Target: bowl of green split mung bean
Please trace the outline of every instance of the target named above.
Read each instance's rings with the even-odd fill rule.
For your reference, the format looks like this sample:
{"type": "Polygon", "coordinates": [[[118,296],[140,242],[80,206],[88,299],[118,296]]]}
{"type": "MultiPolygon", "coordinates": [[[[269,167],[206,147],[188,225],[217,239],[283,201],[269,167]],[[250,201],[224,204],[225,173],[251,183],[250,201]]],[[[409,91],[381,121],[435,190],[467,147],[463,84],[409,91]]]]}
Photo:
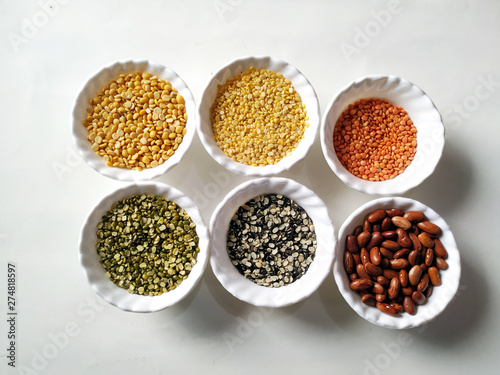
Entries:
{"type": "Polygon", "coordinates": [[[331,270],[335,255],[336,239],[333,226],[327,208],[324,203],[315,193],[305,186],[291,179],[276,177],[263,177],[243,183],[228,193],[215,210],[210,221],[211,242],[212,246],[210,262],[213,272],[224,288],[237,298],[253,305],[265,307],[283,307],[302,301],[316,291],[331,270]]]}
{"type": "Polygon", "coordinates": [[[305,157],[313,143],[320,123],[320,115],[318,99],[314,89],[305,76],[296,68],[284,61],[270,56],[246,56],[234,60],[222,67],[213,75],[204,89],[198,110],[199,119],[197,123],[199,136],[207,152],[222,166],[236,173],[252,176],[272,176],[289,169],[297,162],[305,157]]]}
{"type": "Polygon", "coordinates": [[[204,273],[209,255],[209,238],[208,229],[198,209],[191,199],[175,188],[162,183],[152,182],[140,182],[115,190],[100,200],[91,211],[82,228],[79,245],[80,262],[83,267],[89,283],[95,292],[111,304],[125,311],[147,313],[161,310],[182,300],[193,290],[204,273]]]}
{"type": "Polygon", "coordinates": [[[77,150],[90,167],[105,176],[122,181],[146,181],[162,175],[180,162],[190,145],[195,132],[196,113],[193,95],[184,80],[174,71],[153,61],[135,59],[117,61],[101,69],[86,82],[76,99],[73,111],[72,133],[77,150]]]}

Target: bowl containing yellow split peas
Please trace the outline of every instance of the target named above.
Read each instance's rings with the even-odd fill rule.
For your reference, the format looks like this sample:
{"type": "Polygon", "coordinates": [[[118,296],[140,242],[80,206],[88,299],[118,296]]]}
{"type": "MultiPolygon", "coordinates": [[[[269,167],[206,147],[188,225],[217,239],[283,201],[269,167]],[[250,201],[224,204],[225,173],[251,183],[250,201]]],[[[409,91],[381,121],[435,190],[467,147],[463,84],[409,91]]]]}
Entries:
{"type": "Polygon", "coordinates": [[[358,78],[341,89],[330,102],[323,116],[320,134],[322,150],[326,160],[334,173],[347,185],[366,194],[383,195],[400,195],[420,184],[433,173],[442,155],[445,141],[445,130],[440,113],[427,94],[413,83],[403,78],[395,76],[371,75],[358,78]]]}
{"type": "Polygon", "coordinates": [[[145,181],[160,176],[179,163],[190,145],[195,132],[196,112],[193,96],[188,86],[176,72],[158,63],[146,60],[133,59],[115,62],[101,69],[87,81],[77,97],[74,105],[72,131],[77,150],[90,167],[103,175],[117,180],[128,181],[145,181]]]}
{"type": "Polygon", "coordinates": [[[300,71],[285,61],[269,56],[248,56],[236,59],[219,69],[210,79],[202,95],[199,107],[198,133],[207,152],[222,166],[236,173],[251,176],[272,176],[289,169],[298,161],[304,158],[314,141],[320,121],[318,98],[311,84],[300,71]]]}

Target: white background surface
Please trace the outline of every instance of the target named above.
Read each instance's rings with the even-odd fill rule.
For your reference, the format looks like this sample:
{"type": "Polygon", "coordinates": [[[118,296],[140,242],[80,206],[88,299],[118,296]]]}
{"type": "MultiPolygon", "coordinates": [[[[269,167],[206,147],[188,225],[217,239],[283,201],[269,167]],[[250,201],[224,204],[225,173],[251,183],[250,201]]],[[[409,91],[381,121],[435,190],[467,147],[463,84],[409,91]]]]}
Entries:
{"type": "MultiPolygon", "coordinates": [[[[498,292],[500,263],[497,256],[499,159],[500,46],[500,3],[493,1],[316,1],[252,1],[248,0],[156,1],[10,1],[0,2],[1,193],[0,198],[0,374],[140,374],[317,373],[376,374],[415,373],[496,374],[500,329],[498,292]],[[439,213],[452,227],[461,253],[463,272],[459,294],[440,317],[418,329],[395,331],[374,326],[358,317],[341,297],[331,274],[313,296],[298,304],[282,309],[258,309],[235,299],[219,285],[209,266],[202,281],[189,297],[176,306],[154,314],[125,313],[101,301],[90,289],[78,261],[78,237],[85,217],[100,197],[125,184],[99,175],[76,156],[70,133],[73,101],[86,79],[104,65],[125,58],[148,58],[174,69],[189,85],[197,102],[213,71],[238,56],[267,54],[286,60],[304,73],[317,91],[322,111],[338,90],[358,76],[377,73],[399,75],[417,84],[431,97],[442,114],[447,129],[444,155],[434,175],[404,196],[423,201],[439,213]],[[17,263],[16,369],[7,366],[7,262],[17,263]]],[[[196,136],[183,161],[171,172],[157,179],[183,191],[199,204],[207,224],[215,206],[226,193],[248,178],[227,172],[211,160],[196,136]]],[[[337,230],[351,211],[373,198],[348,188],[329,170],[321,152],[318,139],[306,159],[281,176],[293,178],[314,190],[327,204],[337,230]]]]}

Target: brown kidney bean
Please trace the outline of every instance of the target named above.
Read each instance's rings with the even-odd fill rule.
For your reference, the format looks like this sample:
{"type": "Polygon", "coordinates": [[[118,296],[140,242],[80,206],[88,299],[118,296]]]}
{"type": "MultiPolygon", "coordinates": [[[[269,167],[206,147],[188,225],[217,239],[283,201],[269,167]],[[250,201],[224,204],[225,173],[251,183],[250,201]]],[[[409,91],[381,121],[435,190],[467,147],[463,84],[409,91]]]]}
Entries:
{"type": "Polygon", "coordinates": [[[438,234],[441,230],[441,228],[437,225],[426,220],[417,223],[418,228],[425,232],[434,235],[438,234]]]}
{"type": "Polygon", "coordinates": [[[401,216],[396,216],[391,219],[393,223],[396,227],[400,228],[406,231],[406,230],[410,229],[412,225],[409,220],[401,216]]]}
{"type": "Polygon", "coordinates": [[[393,278],[390,283],[389,287],[387,291],[388,297],[392,300],[394,300],[398,295],[399,294],[401,285],[400,284],[399,278],[393,278]]]}
{"type": "Polygon", "coordinates": [[[405,269],[403,269],[399,271],[399,279],[401,287],[407,287],[408,285],[409,280],[408,273],[405,269]]]}
{"type": "Polygon", "coordinates": [[[367,273],[363,264],[358,264],[356,268],[356,271],[359,277],[361,278],[370,279],[370,275],[367,273]]]}
{"type": "Polygon", "coordinates": [[[354,263],[354,259],[351,253],[347,251],[344,254],[344,265],[345,269],[348,274],[352,274],[354,271],[355,266],[354,263]]]}
{"type": "Polygon", "coordinates": [[[375,297],[378,302],[382,302],[386,300],[387,296],[387,293],[384,289],[384,292],[379,294],[376,294],[375,297]]]}
{"type": "Polygon", "coordinates": [[[408,286],[406,287],[401,289],[402,294],[405,296],[411,296],[413,292],[414,291],[412,287],[408,286]]]}
{"type": "Polygon", "coordinates": [[[396,237],[397,235],[396,231],[390,230],[389,230],[381,233],[384,238],[387,239],[392,239],[396,237]]]}
{"type": "Polygon", "coordinates": [[[428,300],[431,295],[432,295],[434,286],[431,284],[430,283],[427,289],[426,288],[425,295],[428,300]]]}
{"type": "Polygon", "coordinates": [[[412,241],[407,232],[404,230],[400,228],[399,227],[396,231],[398,237],[397,239],[397,243],[401,246],[405,248],[410,248],[412,245],[412,241]]]}
{"type": "Polygon", "coordinates": [[[392,218],[392,217],[397,216],[402,216],[404,215],[404,211],[400,209],[396,208],[391,208],[393,209],[386,209],[386,212],[388,216],[392,218]]]}
{"type": "Polygon", "coordinates": [[[363,231],[370,232],[371,234],[372,230],[372,226],[370,222],[369,222],[366,218],[363,223],[363,231]]]}
{"type": "Polygon", "coordinates": [[[349,252],[353,254],[355,254],[359,253],[359,247],[357,237],[353,235],[348,235],[346,239],[346,247],[349,252]]]}
{"type": "Polygon", "coordinates": [[[424,215],[423,212],[419,211],[408,211],[402,216],[404,217],[408,220],[412,222],[419,222],[423,220],[424,219],[424,215]]]}
{"type": "Polygon", "coordinates": [[[429,285],[429,283],[430,279],[428,274],[427,273],[423,275],[420,282],[417,286],[417,290],[423,293],[427,288],[429,285]]]}
{"type": "Polygon", "coordinates": [[[444,259],[440,257],[436,257],[435,260],[436,267],[441,270],[444,270],[448,268],[448,264],[444,259]]]}
{"type": "Polygon", "coordinates": [[[383,294],[385,290],[385,288],[380,284],[376,282],[375,282],[372,289],[372,292],[376,294],[383,294]]]}
{"type": "Polygon", "coordinates": [[[412,232],[409,232],[408,234],[412,242],[412,246],[414,250],[419,251],[421,250],[421,244],[416,234],[412,232]]]}
{"type": "Polygon", "coordinates": [[[394,253],[394,259],[407,258],[408,258],[409,252],[410,254],[410,249],[408,248],[404,248],[394,253]]]}
{"type": "Polygon", "coordinates": [[[384,286],[388,286],[390,283],[389,279],[388,279],[384,276],[379,276],[377,277],[377,281],[380,285],[384,286]]]}
{"type": "Polygon", "coordinates": [[[421,232],[418,236],[418,238],[422,245],[428,248],[431,247],[431,248],[434,247],[434,243],[432,239],[427,232],[421,232]]]}
{"type": "Polygon", "coordinates": [[[441,285],[442,282],[439,274],[439,270],[438,268],[433,266],[428,268],[428,272],[430,279],[431,283],[435,286],[437,286],[441,285]]]}
{"type": "Polygon", "coordinates": [[[402,304],[394,302],[390,302],[389,304],[395,308],[400,312],[404,311],[404,308],[402,304]]]}
{"type": "Polygon", "coordinates": [[[387,258],[383,257],[381,260],[380,267],[384,269],[390,267],[390,262],[387,258]]]}
{"type": "Polygon", "coordinates": [[[360,252],[360,258],[363,265],[364,265],[370,261],[369,256],[369,254],[366,248],[362,248],[360,252]]]}
{"type": "Polygon", "coordinates": [[[374,247],[379,245],[382,242],[383,238],[380,232],[378,230],[377,232],[373,232],[371,235],[370,241],[366,244],[366,249],[369,250],[374,247]]]}
{"type": "Polygon", "coordinates": [[[448,255],[447,251],[442,243],[439,239],[434,239],[434,250],[436,255],[441,258],[446,259],[448,255]]]}
{"type": "Polygon", "coordinates": [[[375,306],[377,301],[376,300],[374,295],[372,294],[367,293],[363,295],[361,299],[364,304],[371,306],[375,306]]]}
{"type": "Polygon", "coordinates": [[[357,241],[359,249],[360,248],[365,247],[368,242],[369,242],[371,237],[371,233],[367,231],[362,231],[357,237],[357,241]]]}
{"type": "Polygon", "coordinates": [[[408,267],[409,263],[406,259],[402,258],[398,259],[394,259],[390,261],[391,268],[395,270],[399,270],[408,267]]]}
{"type": "Polygon", "coordinates": [[[411,297],[409,296],[405,296],[403,301],[403,305],[404,309],[407,313],[411,315],[415,315],[416,314],[416,310],[415,305],[411,297]]]}
{"type": "Polygon", "coordinates": [[[392,252],[387,249],[383,247],[380,247],[379,250],[380,254],[385,258],[389,260],[392,260],[394,256],[393,252],[392,252]]]}
{"type": "Polygon", "coordinates": [[[370,223],[374,223],[380,221],[386,217],[387,215],[386,211],[383,209],[379,209],[374,211],[367,216],[367,219],[370,223]]]}
{"type": "Polygon", "coordinates": [[[374,224],[372,227],[372,231],[373,233],[376,232],[381,232],[381,226],[378,224],[374,224]]]}
{"type": "Polygon", "coordinates": [[[352,281],[358,278],[359,278],[357,273],[356,272],[352,272],[354,273],[349,274],[349,280],[352,281]]]}
{"type": "Polygon", "coordinates": [[[416,286],[420,282],[422,274],[422,268],[418,265],[414,265],[410,270],[408,273],[408,276],[410,284],[416,286]]]}
{"type": "Polygon", "coordinates": [[[384,313],[393,316],[397,315],[399,311],[393,306],[392,306],[389,304],[381,302],[377,302],[376,305],[377,308],[384,313]]]}
{"type": "Polygon", "coordinates": [[[391,218],[387,217],[385,217],[382,221],[380,228],[381,228],[381,232],[389,231],[392,227],[392,223],[391,218]]]}
{"type": "Polygon", "coordinates": [[[370,259],[373,264],[377,266],[380,265],[382,258],[381,254],[378,247],[372,247],[370,251],[370,259]]]}
{"type": "Polygon", "coordinates": [[[411,296],[412,299],[415,304],[420,305],[424,304],[426,302],[426,298],[425,295],[417,290],[418,291],[414,291],[411,296]]]}
{"type": "Polygon", "coordinates": [[[363,231],[363,229],[362,225],[358,225],[353,231],[352,235],[356,237],[363,231]]]}
{"type": "Polygon", "coordinates": [[[392,251],[396,251],[401,249],[401,246],[396,242],[392,240],[384,240],[381,244],[381,246],[386,248],[392,251]]]}
{"type": "Polygon", "coordinates": [[[357,267],[358,264],[362,264],[360,255],[358,254],[354,254],[353,256],[354,262],[357,267]]]}
{"type": "Polygon", "coordinates": [[[399,277],[399,273],[392,269],[384,269],[383,272],[383,276],[389,279],[391,279],[395,277],[399,277]]]}
{"type": "Polygon", "coordinates": [[[350,288],[355,291],[358,291],[365,290],[373,288],[374,283],[372,280],[364,278],[360,278],[353,280],[350,284],[350,288]]]}
{"type": "Polygon", "coordinates": [[[425,265],[429,267],[430,266],[433,264],[434,260],[434,251],[432,248],[428,248],[426,252],[425,261],[425,265]]]}
{"type": "Polygon", "coordinates": [[[367,262],[364,266],[367,273],[374,278],[378,277],[379,276],[383,274],[382,268],[379,267],[370,262],[367,262]]]}
{"type": "Polygon", "coordinates": [[[410,266],[413,266],[420,262],[420,255],[419,251],[415,250],[413,250],[409,253],[408,258],[408,259],[410,266]]]}

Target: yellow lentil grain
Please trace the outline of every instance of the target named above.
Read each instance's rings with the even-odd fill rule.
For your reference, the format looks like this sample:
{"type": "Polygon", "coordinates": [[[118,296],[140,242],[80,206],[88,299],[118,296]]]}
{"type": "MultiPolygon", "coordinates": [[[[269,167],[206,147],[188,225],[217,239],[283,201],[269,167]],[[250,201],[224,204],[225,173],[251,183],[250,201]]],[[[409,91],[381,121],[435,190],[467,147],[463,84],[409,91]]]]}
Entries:
{"type": "Polygon", "coordinates": [[[185,123],[188,117],[185,106],[185,100],[169,82],[160,79],[147,72],[136,72],[129,74],[122,74],[100,90],[94,98],[90,99],[86,117],[82,122],[88,132],[87,138],[91,145],[91,149],[103,158],[107,165],[115,167],[141,170],[147,168],[154,168],[168,159],[175,152],[186,133],[185,123]],[[184,122],[175,124],[172,130],[168,128],[177,118],[181,118],[184,122]],[[158,155],[157,159],[153,159],[152,152],[158,155]],[[164,142],[170,138],[172,142],[164,142]]]}
{"type": "Polygon", "coordinates": [[[260,166],[275,164],[288,155],[297,147],[308,125],[305,107],[289,80],[284,78],[281,74],[264,69],[257,69],[251,66],[245,72],[234,77],[218,87],[216,96],[211,108],[210,113],[214,139],[224,153],[233,159],[246,165],[260,166]],[[279,144],[283,146],[282,152],[276,152],[279,144]]]}

